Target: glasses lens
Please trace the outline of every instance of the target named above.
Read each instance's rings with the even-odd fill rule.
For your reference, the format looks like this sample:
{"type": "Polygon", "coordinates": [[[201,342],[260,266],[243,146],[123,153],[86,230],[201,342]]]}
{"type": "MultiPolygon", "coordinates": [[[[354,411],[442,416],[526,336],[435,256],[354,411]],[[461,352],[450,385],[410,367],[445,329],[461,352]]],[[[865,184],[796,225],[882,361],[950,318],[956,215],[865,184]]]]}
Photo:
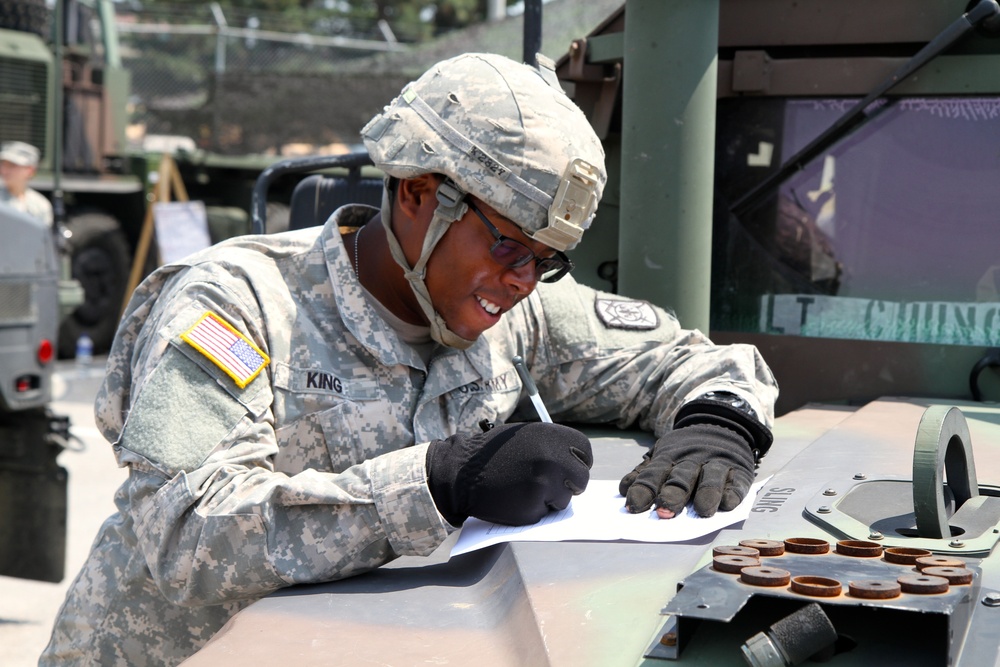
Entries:
{"type": "Polygon", "coordinates": [[[532,259],[534,255],[530,249],[515,240],[504,237],[492,246],[491,253],[494,259],[503,266],[514,268],[522,266],[532,259]]]}
{"type": "Polygon", "coordinates": [[[530,248],[523,244],[502,234],[471,201],[466,201],[469,207],[487,228],[496,240],[490,250],[492,258],[503,266],[510,268],[518,268],[534,260],[536,273],[540,282],[556,282],[573,269],[573,263],[560,251],[554,257],[538,258],[530,248]]]}
{"type": "Polygon", "coordinates": [[[570,259],[561,253],[553,257],[538,260],[537,267],[540,282],[551,283],[559,280],[572,270],[574,265],[570,259]]]}

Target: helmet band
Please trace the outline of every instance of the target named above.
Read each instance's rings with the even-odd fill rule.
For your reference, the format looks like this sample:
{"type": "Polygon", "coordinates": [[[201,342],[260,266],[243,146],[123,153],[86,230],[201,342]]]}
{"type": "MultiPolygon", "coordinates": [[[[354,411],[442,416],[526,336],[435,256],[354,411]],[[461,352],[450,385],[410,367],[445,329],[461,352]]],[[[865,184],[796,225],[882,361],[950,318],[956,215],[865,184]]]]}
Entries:
{"type": "Polygon", "coordinates": [[[420,256],[414,266],[410,267],[402,248],[391,227],[391,203],[388,184],[383,189],[382,213],[381,217],[392,256],[404,271],[404,275],[416,297],[419,305],[428,320],[432,339],[441,344],[458,349],[466,349],[473,345],[475,341],[462,338],[450,330],[444,320],[435,309],[425,282],[426,265],[435,247],[453,222],[463,216],[467,209],[465,203],[461,201],[462,193],[452,185],[443,182],[439,185],[437,197],[438,203],[425,235],[420,256]]]}
{"type": "Polygon", "coordinates": [[[411,85],[403,91],[402,98],[412,109],[440,135],[461,151],[465,153],[488,169],[488,171],[512,189],[546,209],[552,204],[552,198],[548,194],[522,179],[487,151],[470,140],[446,121],[418,95],[411,85]]]}

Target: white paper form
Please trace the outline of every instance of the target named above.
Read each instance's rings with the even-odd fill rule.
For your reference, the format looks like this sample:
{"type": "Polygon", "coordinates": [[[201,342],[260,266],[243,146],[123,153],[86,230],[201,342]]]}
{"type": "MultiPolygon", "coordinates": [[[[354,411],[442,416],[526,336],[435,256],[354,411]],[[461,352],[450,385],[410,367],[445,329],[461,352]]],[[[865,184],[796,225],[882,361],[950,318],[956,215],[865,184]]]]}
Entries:
{"type": "Polygon", "coordinates": [[[566,510],[551,513],[534,525],[514,527],[501,525],[471,518],[466,521],[451,552],[451,557],[503,542],[516,541],[570,541],[574,540],[601,541],[627,540],[645,542],[679,542],[697,538],[746,519],[758,492],[768,480],[764,479],[755,483],[743,501],[736,509],[706,518],[698,516],[689,504],[685,512],[669,520],[659,519],[654,510],[640,514],[631,514],[624,508],[624,498],[618,493],[618,480],[591,480],[585,492],[573,498],[566,510]]]}

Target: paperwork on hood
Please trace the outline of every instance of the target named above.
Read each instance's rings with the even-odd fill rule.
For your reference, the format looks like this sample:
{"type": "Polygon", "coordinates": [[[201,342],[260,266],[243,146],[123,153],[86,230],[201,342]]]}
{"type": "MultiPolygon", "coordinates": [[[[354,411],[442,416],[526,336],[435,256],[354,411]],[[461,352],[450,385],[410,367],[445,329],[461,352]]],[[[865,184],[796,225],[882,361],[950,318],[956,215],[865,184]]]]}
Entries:
{"type": "Polygon", "coordinates": [[[659,519],[654,510],[638,514],[631,514],[624,508],[624,498],[618,493],[618,480],[591,480],[585,492],[573,498],[567,509],[551,513],[535,524],[515,527],[502,525],[471,518],[466,521],[451,552],[451,557],[503,542],[516,541],[611,541],[622,540],[646,542],[679,542],[698,538],[746,519],[760,489],[769,480],[763,479],[754,484],[741,504],[733,511],[719,512],[708,518],[698,516],[689,504],[684,513],[669,519],[659,519]]]}

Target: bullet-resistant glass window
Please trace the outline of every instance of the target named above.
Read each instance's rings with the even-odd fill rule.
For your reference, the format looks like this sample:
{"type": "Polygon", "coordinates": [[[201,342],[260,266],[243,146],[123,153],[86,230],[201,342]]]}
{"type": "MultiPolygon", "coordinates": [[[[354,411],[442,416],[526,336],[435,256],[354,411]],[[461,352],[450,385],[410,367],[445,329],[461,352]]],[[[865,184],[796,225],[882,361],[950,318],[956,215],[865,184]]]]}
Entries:
{"type": "Polygon", "coordinates": [[[878,103],[871,120],[835,144],[738,217],[729,210],[733,203],[838,119],[856,100],[735,98],[720,101],[717,146],[712,328],[718,330],[767,332],[802,336],[983,345],[1000,344],[1000,174],[1000,99],[976,98],[910,98],[878,103]]]}

